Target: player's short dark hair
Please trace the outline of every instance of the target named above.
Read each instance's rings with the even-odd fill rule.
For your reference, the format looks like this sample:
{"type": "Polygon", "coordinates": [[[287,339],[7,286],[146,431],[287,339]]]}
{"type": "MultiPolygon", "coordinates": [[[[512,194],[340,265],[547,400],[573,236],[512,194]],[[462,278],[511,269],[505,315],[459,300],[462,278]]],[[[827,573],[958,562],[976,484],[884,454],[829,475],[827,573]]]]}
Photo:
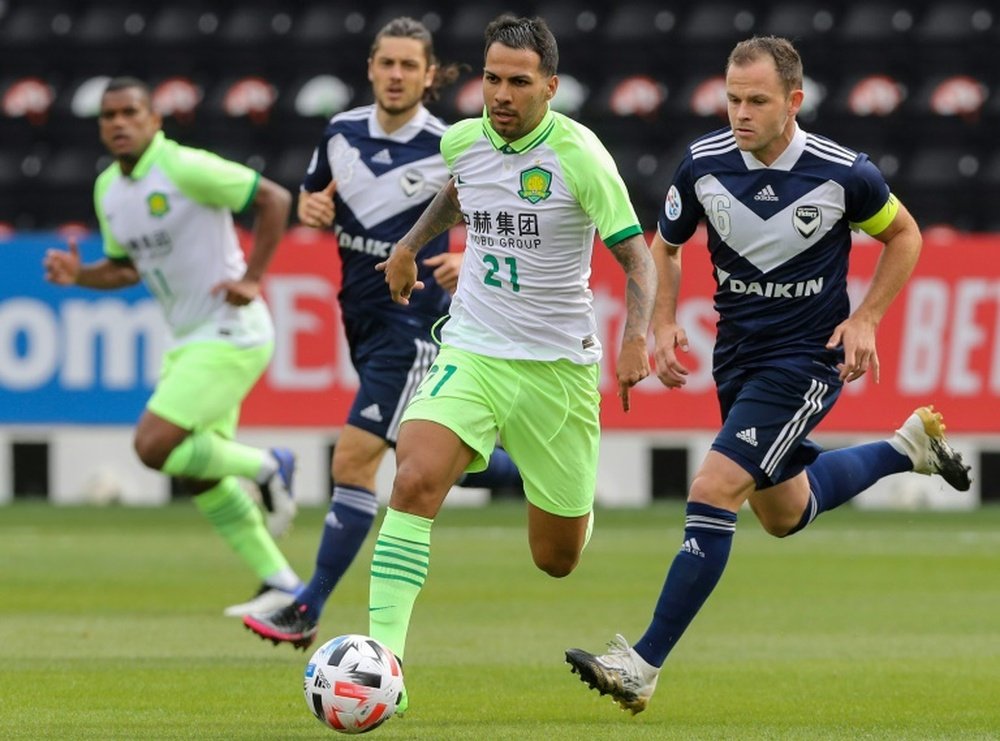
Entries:
{"type": "Polygon", "coordinates": [[[735,66],[744,66],[756,61],[763,56],[770,56],[774,62],[779,77],[787,94],[803,87],[803,65],[799,54],[791,42],[787,39],[775,36],[756,36],[737,43],[729,56],[726,69],[735,66]]]}
{"type": "Polygon", "coordinates": [[[106,86],[102,95],[112,92],[128,89],[138,89],[145,103],[151,110],[152,106],[152,93],[148,84],[139,78],[131,76],[120,76],[110,79],[106,86]]]}
{"type": "Polygon", "coordinates": [[[537,17],[533,18],[517,17],[511,14],[503,14],[492,21],[485,30],[485,44],[484,55],[495,42],[513,49],[526,49],[536,52],[540,58],[539,68],[542,73],[548,76],[556,74],[559,60],[558,46],[555,38],[544,19],[537,17]]]}
{"type": "Polygon", "coordinates": [[[402,16],[391,20],[382,27],[376,34],[369,53],[369,59],[374,57],[381,41],[385,37],[414,39],[422,43],[425,56],[428,67],[436,66],[435,76],[431,86],[426,89],[424,95],[424,102],[439,100],[441,88],[455,81],[466,65],[452,64],[445,65],[440,63],[435,54],[432,35],[429,29],[421,22],[410,17],[402,16]]]}

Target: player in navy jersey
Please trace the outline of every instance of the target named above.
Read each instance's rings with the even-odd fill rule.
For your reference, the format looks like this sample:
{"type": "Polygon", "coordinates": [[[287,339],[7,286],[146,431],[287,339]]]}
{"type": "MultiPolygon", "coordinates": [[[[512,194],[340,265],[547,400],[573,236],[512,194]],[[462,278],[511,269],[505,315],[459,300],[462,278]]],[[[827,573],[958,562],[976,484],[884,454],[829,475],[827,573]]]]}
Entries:
{"type": "MultiPolygon", "coordinates": [[[[420,22],[404,17],[391,21],[376,34],[367,64],[375,102],[332,117],[309,165],[298,200],[298,219],[313,228],[333,227],[338,242],[343,277],[338,299],[353,364],[361,383],[331,460],[334,490],[317,554],[314,576],[292,604],[281,609],[244,616],[244,625],[262,637],[304,648],[313,642],[322,608],[363,543],[377,512],[375,474],[388,448],[395,445],[401,413],[438,352],[431,328],[448,310],[451,292],[456,288],[462,255],[449,253],[447,232],[428,244],[419,272],[425,287],[406,307],[393,302],[385,287],[384,276],[374,268],[388,257],[389,249],[406,233],[450,176],[440,153],[440,139],[447,126],[424,107],[424,101],[437,99],[439,88],[457,78],[458,66],[437,64],[431,34],[420,22]]],[[[485,471],[466,475],[459,484],[476,487],[520,487],[521,477],[505,451],[497,449],[485,471]]]]}
{"type": "Polygon", "coordinates": [[[681,273],[680,246],[692,236],[699,221],[705,218],[716,283],[715,304],[719,317],[713,369],[724,424],[690,486],[683,543],[670,568],[647,630],[633,646],[618,634],[603,656],[572,648],[565,657],[583,681],[634,713],[642,711],[653,693],[661,665],[720,578],[727,562],[739,510],[746,501],[767,532],[780,538],[800,531],[822,512],[843,504],[886,475],[907,471],[940,475],[959,491],[970,488],[969,470],[945,439],[942,418],[931,406],[918,408],[888,440],[825,452],[806,437],[830,410],[843,385],[870,372],[879,380],[876,332],[879,321],[912,272],[922,245],[919,228],[867,156],[800,129],[795,120],[803,98],[801,59],[789,41],[774,37],[758,37],[737,44],[728,59],[726,81],[730,127],[700,138],[690,146],[670,186],[651,247],[660,282],[653,320],[657,376],[669,388],[682,388],[688,372],[677,353],[689,349],[685,330],[677,324],[676,309],[681,273]],[[878,267],[862,302],[851,312],[846,283],[852,228],[863,230],[884,244],[878,267]]]}

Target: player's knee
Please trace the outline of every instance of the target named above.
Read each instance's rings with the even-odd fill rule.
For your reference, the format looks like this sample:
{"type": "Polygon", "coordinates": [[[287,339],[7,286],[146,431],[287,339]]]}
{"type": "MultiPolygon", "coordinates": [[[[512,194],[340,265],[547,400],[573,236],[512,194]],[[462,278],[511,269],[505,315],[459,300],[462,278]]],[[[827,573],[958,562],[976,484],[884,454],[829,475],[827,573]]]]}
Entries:
{"type": "Polygon", "coordinates": [[[397,469],[389,507],[402,511],[433,518],[436,514],[450,487],[447,483],[439,482],[434,475],[417,466],[403,466],[397,469]]]}
{"type": "Polygon", "coordinates": [[[766,521],[761,520],[761,524],[766,533],[777,538],[784,538],[792,534],[796,523],[792,523],[772,520],[766,521]]]}
{"type": "Polygon", "coordinates": [[[575,568],[578,562],[578,557],[543,557],[535,556],[534,561],[537,567],[549,576],[556,578],[562,578],[568,576],[575,568]]]}
{"type": "Polygon", "coordinates": [[[532,547],[532,555],[534,563],[541,571],[554,578],[563,578],[573,572],[579,562],[580,551],[572,549],[564,549],[543,546],[543,547],[532,547]]]}
{"type": "Polygon", "coordinates": [[[134,438],[133,445],[134,449],[140,461],[149,468],[157,471],[161,470],[170,454],[171,450],[162,445],[152,437],[139,435],[134,438]]]}
{"type": "Polygon", "coordinates": [[[746,497],[744,492],[722,480],[709,476],[700,475],[695,477],[691,484],[688,498],[688,502],[696,502],[727,510],[734,511],[739,509],[746,497]]]}

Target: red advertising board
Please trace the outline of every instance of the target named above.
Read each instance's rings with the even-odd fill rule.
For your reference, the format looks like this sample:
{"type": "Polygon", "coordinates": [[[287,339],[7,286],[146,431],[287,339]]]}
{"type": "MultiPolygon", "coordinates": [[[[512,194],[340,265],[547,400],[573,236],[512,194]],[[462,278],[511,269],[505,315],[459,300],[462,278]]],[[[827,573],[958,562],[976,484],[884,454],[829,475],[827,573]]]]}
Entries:
{"type": "MultiPolygon", "coordinates": [[[[847,387],[835,409],[822,425],[823,432],[884,432],[896,426],[917,405],[932,402],[946,414],[951,429],[963,432],[1000,432],[1000,237],[959,235],[944,231],[928,233],[917,270],[882,322],[878,336],[881,378],[877,386],[870,374],[847,387]]],[[[339,279],[338,258],[333,236],[293,229],[280,248],[264,288],[278,327],[277,351],[271,367],[244,407],[244,425],[337,427],[342,424],[357,384],[342,332],[336,298],[339,279]]],[[[651,376],[633,390],[630,413],[623,413],[616,395],[614,365],[624,313],[623,273],[606,248],[596,246],[591,283],[605,357],[602,365],[603,423],[607,429],[711,430],[718,426],[718,410],[710,373],[715,317],[712,301],[714,283],[702,235],[686,245],[683,252],[684,277],[678,314],[692,343],[686,361],[691,373],[685,389],[669,391],[651,376]]],[[[850,287],[853,297],[862,295],[875,269],[882,244],[866,238],[858,240],[852,252],[850,287]]]]}

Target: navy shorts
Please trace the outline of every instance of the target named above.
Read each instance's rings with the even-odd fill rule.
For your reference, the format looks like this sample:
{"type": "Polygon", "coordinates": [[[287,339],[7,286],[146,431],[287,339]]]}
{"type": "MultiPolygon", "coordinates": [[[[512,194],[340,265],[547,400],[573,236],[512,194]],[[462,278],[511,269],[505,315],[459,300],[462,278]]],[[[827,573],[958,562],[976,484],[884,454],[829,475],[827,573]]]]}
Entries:
{"type": "Polygon", "coordinates": [[[352,363],[359,377],[360,385],[348,415],[347,423],[381,437],[394,447],[402,413],[437,354],[439,347],[431,338],[430,325],[419,322],[388,321],[377,315],[357,318],[344,316],[343,320],[352,363]]]}
{"type": "Polygon", "coordinates": [[[816,459],[822,448],[806,438],[831,409],[842,388],[842,383],[829,366],[817,364],[815,373],[780,367],[753,369],[719,384],[718,395],[724,424],[711,447],[733,460],[753,476],[758,489],[769,487],[795,476],[816,459]]]}

